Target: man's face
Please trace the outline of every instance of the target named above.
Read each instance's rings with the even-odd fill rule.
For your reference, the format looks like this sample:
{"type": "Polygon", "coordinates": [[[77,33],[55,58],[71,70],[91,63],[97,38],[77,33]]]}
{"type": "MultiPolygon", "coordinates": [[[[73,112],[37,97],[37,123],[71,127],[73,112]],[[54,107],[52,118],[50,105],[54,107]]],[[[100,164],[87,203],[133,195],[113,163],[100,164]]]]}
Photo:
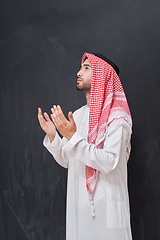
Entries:
{"type": "Polygon", "coordinates": [[[81,66],[81,67],[78,73],[77,74],[77,87],[76,85],[77,90],[79,90],[85,92],[85,93],[90,92],[91,86],[91,65],[89,59],[86,59],[81,66]]]}

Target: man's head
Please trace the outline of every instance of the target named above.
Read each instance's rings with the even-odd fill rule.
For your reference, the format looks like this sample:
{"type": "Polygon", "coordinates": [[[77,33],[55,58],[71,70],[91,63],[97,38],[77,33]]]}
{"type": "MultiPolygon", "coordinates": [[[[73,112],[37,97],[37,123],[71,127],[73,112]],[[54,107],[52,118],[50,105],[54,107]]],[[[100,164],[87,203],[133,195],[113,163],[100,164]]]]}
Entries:
{"type": "MultiPolygon", "coordinates": [[[[77,90],[78,90],[82,91],[86,93],[90,93],[91,86],[92,72],[91,63],[88,57],[86,57],[83,61],[80,68],[79,72],[77,74],[77,87],[76,85],[77,90]]],[[[97,53],[94,53],[93,56],[95,56],[103,60],[109,64],[115,71],[117,74],[118,76],[119,74],[119,68],[110,60],[101,54],[97,53]]]]}
{"type": "Polygon", "coordinates": [[[80,69],[77,74],[77,87],[76,85],[77,90],[78,90],[82,91],[86,93],[90,93],[91,85],[92,72],[91,71],[91,64],[88,58],[87,57],[81,65],[80,69]]]}

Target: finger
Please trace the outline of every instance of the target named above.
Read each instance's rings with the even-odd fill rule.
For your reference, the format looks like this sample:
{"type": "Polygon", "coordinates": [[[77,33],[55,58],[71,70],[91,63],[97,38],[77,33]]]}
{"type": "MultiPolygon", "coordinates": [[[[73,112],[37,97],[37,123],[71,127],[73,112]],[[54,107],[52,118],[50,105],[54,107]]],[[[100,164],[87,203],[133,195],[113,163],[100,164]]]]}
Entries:
{"type": "Polygon", "coordinates": [[[42,111],[41,108],[38,108],[38,112],[39,114],[43,112],[42,111]]]}
{"type": "Polygon", "coordinates": [[[65,117],[60,106],[59,105],[57,106],[53,106],[54,110],[53,108],[54,112],[53,110],[53,121],[55,125],[58,130],[58,131],[62,132],[61,131],[66,125],[68,121],[65,117]]]}
{"type": "Polygon", "coordinates": [[[41,108],[38,108],[38,118],[42,115],[42,111],[41,108]]]}
{"type": "Polygon", "coordinates": [[[41,118],[43,118],[42,113],[42,112],[41,108],[38,108],[38,119],[40,122],[41,118]]]}
{"type": "Polygon", "coordinates": [[[75,122],[73,116],[72,112],[70,111],[68,114],[69,121],[72,123],[74,123],[75,122]]]}
{"type": "Polygon", "coordinates": [[[56,105],[53,105],[53,106],[51,109],[52,114],[56,109],[56,105]]]}
{"type": "Polygon", "coordinates": [[[54,115],[53,117],[54,111],[54,105],[51,109],[51,113],[52,112],[50,116],[51,116],[52,122],[54,119],[54,115]]]}
{"type": "Polygon", "coordinates": [[[59,106],[55,106],[54,104],[52,111],[51,109],[53,115],[52,115],[54,120],[56,123],[60,123],[61,122],[63,118],[63,114],[60,107],[59,106]]]}
{"type": "Polygon", "coordinates": [[[45,122],[45,120],[42,114],[42,112],[41,112],[39,113],[38,114],[38,119],[41,126],[42,127],[45,122]]]}
{"type": "Polygon", "coordinates": [[[48,115],[45,111],[44,116],[47,122],[50,121],[49,115],[48,115]]]}
{"type": "Polygon", "coordinates": [[[54,113],[53,113],[50,115],[52,120],[55,125],[56,125],[56,118],[54,113]]]}
{"type": "Polygon", "coordinates": [[[57,113],[56,111],[57,117],[59,117],[60,120],[65,121],[67,120],[63,113],[63,112],[60,106],[58,104],[57,109],[57,113]]]}
{"type": "Polygon", "coordinates": [[[52,120],[56,120],[56,114],[57,116],[56,111],[57,108],[54,104],[53,107],[51,109],[52,114],[51,115],[52,120]]]}
{"type": "Polygon", "coordinates": [[[56,108],[51,108],[52,114],[50,115],[52,120],[56,127],[57,129],[58,125],[57,127],[58,121],[58,119],[55,112],[56,112],[55,109],[56,108]]]}
{"type": "Polygon", "coordinates": [[[54,118],[58,118],[57,106],[53,105],[53,108],[51,108],[51,111],[54,118]]]}

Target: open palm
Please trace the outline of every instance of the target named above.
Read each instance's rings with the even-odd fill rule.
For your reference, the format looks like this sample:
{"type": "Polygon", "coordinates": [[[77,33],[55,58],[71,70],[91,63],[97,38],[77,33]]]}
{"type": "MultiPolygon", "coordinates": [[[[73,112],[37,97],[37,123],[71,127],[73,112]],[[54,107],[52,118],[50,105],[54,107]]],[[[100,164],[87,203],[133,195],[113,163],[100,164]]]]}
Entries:
{"type": "Polygon", "coordinates": [[[50,119],[50,118],[46,112],[44,113],[44,117],[43,117],[41,108],[38,108],[38,119],[41,127],[45,133],[49,136],[51,142],[52,140],[53,142],[54,136],[55,138],[56,130],[54,124],[50,119]]]}

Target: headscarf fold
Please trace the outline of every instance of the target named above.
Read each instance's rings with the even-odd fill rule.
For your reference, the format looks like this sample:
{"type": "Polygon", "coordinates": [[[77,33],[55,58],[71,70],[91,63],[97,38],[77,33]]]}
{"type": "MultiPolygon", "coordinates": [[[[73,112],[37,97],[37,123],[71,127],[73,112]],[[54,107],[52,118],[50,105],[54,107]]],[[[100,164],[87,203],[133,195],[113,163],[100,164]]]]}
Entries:
{"type": "MultiPolygon", "coordinates": [[[[88,58],[91,64],[92,74],[91,86],[90,97],[89,124],[88,137],[88,143],[95,144],[97,148],[103,148],[103,143],[105,139],[105,134],[110,123],[116,119],[123,118],[127,123],[129,125],[130,133],[131,134],[132,121],[130,112],[124,91],[119,78],[116,72],[112,66],[108,63],[102,59],[94,55],[95,54],[85,53],[82,58],[81,64],[88,58]]],[[[91,199],[97,182],[98,171],[88,166],[85,166],[86,180],[86,185],[87,189],[90,199],[91,199]]],[[[127,156],[129,157],[130,151],[130,142],[128,142],[127,152],[127,156]]],[[[91,204],[92,204],[92,200],[91,200],[91,204]]]]}

